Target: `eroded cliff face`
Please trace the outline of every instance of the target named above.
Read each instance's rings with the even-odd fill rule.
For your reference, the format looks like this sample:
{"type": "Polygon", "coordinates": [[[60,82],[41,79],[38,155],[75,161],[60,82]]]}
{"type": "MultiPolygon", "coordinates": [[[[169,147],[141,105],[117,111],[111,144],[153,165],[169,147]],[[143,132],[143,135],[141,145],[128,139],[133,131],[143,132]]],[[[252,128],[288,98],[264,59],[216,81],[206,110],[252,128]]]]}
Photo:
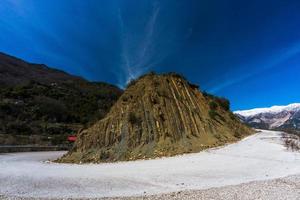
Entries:
{"type": "Polygon", "coordinates": [[[65,162],[103,162],[108,161],[131,160],[164,156],[170,156],[183,153],[196,152],[211,147],[222,145],[226,143],[235,141],[252,132],[252,130],[240,123],[238,119],[226,108],[217,102],[215,97],[201,93],[195,85],[191,84],[179,75],[173,74],[165,74],[161,75],[149,74],[142,77],[138,80],[130,85],[112,108],[105,118],[100,121],[93,126],[81,132],[73,149],[58,161],[65,162]]]}

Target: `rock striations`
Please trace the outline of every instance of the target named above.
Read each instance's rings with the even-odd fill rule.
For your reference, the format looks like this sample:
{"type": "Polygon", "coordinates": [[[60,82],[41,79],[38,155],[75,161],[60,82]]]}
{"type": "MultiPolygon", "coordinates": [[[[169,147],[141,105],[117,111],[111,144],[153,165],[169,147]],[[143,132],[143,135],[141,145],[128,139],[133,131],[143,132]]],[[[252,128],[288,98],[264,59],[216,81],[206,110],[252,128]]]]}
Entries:
{"type": "Polygon", "coordinates": [[[95,124],[91,127],[79,133],[78,138],[73,149],[59,160],[59,162],[73,162],[77,163],[92,162],[100,162],[141,159],[175,155],[184,153],[195,152],[211,147],[222,145],[226,143],[235,141],[253,132],[252,130],[241,123],[229,110],[229,102],[225,99],[218,98],[199,91],[197,86],[190,83],[180,75],[171,73],[158,75],[153,73],[150,73],[139,78],[138,80],[131,82],[124,93],[114,105],[104,119],[95,124]]]}

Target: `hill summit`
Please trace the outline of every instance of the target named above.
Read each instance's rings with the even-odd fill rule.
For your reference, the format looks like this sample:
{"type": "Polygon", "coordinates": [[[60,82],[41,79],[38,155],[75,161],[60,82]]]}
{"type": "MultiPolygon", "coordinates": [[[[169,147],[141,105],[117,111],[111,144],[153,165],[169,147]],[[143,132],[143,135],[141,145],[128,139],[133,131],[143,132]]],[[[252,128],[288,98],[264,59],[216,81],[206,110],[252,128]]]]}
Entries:
{"type": "Polygon", "coordinates": [[[80,133],[73,149],[59,160],[61,162],[102,162],[111,161],[130,160],[168,156],[192,152],[197,152],[204,149],[221,145],[226,143],[235,141],[252,132],[253,131],[244,125],[230,112],[228,100],[200,92],[197,86],[188,82],[185,78],[175,73],[163,74],[159,75],[154,73],[150,73],[143,76],[136,80],[131,82],[123,94],[113,106],[108,114],[102,119],[89,128],[80,133]]]}

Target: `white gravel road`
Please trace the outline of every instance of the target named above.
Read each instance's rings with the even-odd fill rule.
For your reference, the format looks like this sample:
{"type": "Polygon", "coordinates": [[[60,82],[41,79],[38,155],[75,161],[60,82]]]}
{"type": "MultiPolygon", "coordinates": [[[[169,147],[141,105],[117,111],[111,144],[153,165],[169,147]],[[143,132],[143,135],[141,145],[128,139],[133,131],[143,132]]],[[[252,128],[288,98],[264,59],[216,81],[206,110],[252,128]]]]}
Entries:
{"type": "Polygon", "coordinates": [[[71,165],[73,164],[60,164],[44,162],[48,159],[54,159],[63,154],[65,152],[50,152],[18,153],[4,154],[0,155],[0,196],[6,197],[69,198],[91,198],[125,196],[136,196],[163,193],[167,193],[186,190],[201,190],[205,189],[232,185],[236,185],[253,181],[260,181],[300,174],[300,153],[287,151],[283,146],[280,139],[280,133],[273,131],[262,131],[262,132],[251,136],[237,143],[220,148],[197,153],[161,159],[103,164],[71,165]]]}

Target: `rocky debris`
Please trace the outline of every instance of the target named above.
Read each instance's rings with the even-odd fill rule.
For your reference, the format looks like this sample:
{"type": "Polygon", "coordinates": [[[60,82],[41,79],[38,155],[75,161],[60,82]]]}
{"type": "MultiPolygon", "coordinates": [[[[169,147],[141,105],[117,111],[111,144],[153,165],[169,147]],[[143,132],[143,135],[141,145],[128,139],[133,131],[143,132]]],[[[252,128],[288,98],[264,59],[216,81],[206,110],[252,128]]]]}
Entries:
{"type": "Polygon", "coordinates": [[[141,199],[146,200],[195,200],[205,200],[209,199],[220,200],[230,200],[234,199],[241,200],[251,200],[256,199],[267,200],[276,199],[289,200],[293,200],[300,199],[300,175],[296,175],[288,177],[271,180],[259,181],[255,181],[248,183],[241,184],[216,188],[212,188],[204,190],[197,190],[183,191],[175,192],[167,194],[151,195],[139,197],[127,197],[105,198],[98,198],[104,200],[137,200],[141,199]]]}
{"type": "Polygon", "coordinates": [[[172,73],[159,75],[151,73],[141,77],[137,80],[130,83],[123,94],[112,108],[105,118],[79,134],[78,139],[73,149],[59,160],[61,162],[72,162],[76,163],[83,162],[99,162],[128,160],[145,159],[200,151],[204,149],[221,145],[230,142],[236,141],[243,137],[252,133],[251,129],[241,123],[229,110],[229,102],[225,99],[219,98],[199,91],[198,86],[190,83],[180,75],[172,73]]]}
{"type": "MultiPolygon", "coordinates": [[[[300,199],[300,175],[295,175],[288,177],[270,180],[260,181],[255,181],[248,183],[241,184],[207,189],[205,190],[194,190],[174,192],[169,194],[147,195],[136,197],[123,197],[101,198],[82,198],[80,199],[117,200],[180,200],[205,200],[209,199],[220,200],[230,200],[234,199],[241,200],[254,200],[252,199],[269,200],[277,199],[286,200],[295,200],[300,199]]],[[[0,200],[30,200],[34,199],[45,200],[60,200],[64,198],[38,198],[30,197],[32,198],[4,196],[0,194],[0,200]]],[[[69,200],[74,199],[72,198],[68,198],[69,200]]]]}

